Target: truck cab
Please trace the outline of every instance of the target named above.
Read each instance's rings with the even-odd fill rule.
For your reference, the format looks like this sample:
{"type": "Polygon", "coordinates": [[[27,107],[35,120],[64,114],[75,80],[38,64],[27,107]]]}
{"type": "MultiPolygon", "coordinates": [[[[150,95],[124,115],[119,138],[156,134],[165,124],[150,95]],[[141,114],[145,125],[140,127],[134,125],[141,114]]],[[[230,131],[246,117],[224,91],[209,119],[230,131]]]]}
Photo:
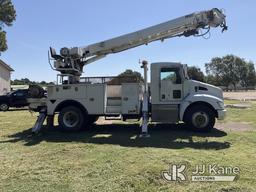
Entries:
{"type": "Polygon", "coordinates": [[[211,129],[215,123],[215,118],[223,119],[225,115],[222,90],[215,86],[194,80],[190,80],[187,74],[187,65],[179,63],[167,62],[151,63],[151,84],[150,88],[151,98],[151,117],[153,122],[161,122],[174,123],[182,121],[189,125],[192,128],[198,130],[204,130],[211,129]]]}

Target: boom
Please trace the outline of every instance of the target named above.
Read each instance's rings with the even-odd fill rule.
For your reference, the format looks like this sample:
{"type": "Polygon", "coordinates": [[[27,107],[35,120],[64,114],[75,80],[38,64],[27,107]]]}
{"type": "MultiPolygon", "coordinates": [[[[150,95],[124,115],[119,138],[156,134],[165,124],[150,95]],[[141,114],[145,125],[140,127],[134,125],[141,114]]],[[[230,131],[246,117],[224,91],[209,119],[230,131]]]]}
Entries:
{"type": "Polygon", "coordinates": [[[225,18],[226,16],[219,9],[215,8],[211,10],[194,13],[147,28],[131,33],[97,43],[93,44],[83,47],[79,47],[67,48],[65,47],[60,50],[60,55],[57,55],[53,48],[50,49],[52,58],[55,60],[54,63],[55,70],[60,71],[64,75],[69,75],[74,76],[79,78],[83,70],[83,66],[93,62],[104,57],[109,54],[119,52],[139,46],[145,44],[155,41],[179,36],[183,36],[187,37],[192,35],[196,36],[200,36],[199,31],[201,29],[205,29],[209,31],[211,27],[221,27],[223,31],[227,29],[225,18]]]}

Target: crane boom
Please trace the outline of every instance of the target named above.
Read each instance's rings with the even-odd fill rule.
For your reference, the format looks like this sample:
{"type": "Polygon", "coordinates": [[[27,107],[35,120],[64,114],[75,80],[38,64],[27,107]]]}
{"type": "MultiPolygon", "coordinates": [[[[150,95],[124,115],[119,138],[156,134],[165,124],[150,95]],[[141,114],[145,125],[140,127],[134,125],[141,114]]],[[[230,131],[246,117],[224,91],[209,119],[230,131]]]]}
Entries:
{"type": "Polygon", "coordinates": [[[129,49],[138,46],[152,42],[158,40],[162,40],[176,36],[188,36],[192,35],[197,34],[199,28],[203,28],[207,26],[216,27],[223,24],[225,17],[218,9],[214,9],[210,11],[205,11],[188,15],[172,20],[150,27],[131,33],[114,38],[104,41],[87,46],[82,48],[82,52],[87,56],[102,55],[111,53],[115,53],[129,49]]]}
{"type": "Polygon", "coordinates": [[[147,28],[131,33],[83,47],[79,47],[67,48],[65,47],[60,50],[60,55],[57,55],[54,49],[51,48],[51,55],[55,60],[54,65],[56,70],[61,72],[63,74],[68,74],[78,76],[80,76],[84,65],[91,63],[106,56],[108,54],[120,52],[129,49],[155,41],[179,36],[183,36],[187,37],[193,35],[200,35],[198,30],[203,29],[210,30],[211,27],[221,27],[222,31],[227,30],[225,16],[220,9],[215,8],[208,11],[203,11],[194,13],[147,28]]]}

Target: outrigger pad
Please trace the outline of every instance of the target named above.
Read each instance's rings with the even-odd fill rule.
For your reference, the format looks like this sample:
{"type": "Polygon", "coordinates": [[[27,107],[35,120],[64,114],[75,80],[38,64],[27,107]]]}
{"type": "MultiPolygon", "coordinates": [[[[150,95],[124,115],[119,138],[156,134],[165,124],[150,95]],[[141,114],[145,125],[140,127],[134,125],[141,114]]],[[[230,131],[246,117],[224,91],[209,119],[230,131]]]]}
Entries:
{"type": "Polygon", "coordinates": [[[35,124],[33,128],[32,129],[32,133],[36,134],[39,133],[42,128],[44,122],[46,118],[46,109],[42,109],[39,113],[39,115],[35,124]]]}

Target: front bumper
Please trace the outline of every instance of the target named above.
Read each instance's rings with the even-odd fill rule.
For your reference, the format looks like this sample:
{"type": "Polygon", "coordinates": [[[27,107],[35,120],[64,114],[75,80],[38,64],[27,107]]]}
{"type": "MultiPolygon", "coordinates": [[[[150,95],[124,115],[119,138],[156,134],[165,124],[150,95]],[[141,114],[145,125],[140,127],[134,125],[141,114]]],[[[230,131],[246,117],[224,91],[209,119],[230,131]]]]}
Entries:
{"type": "Polygon", "coordinates": [[[226,114],[226,110],[224,109],[221,109],[217,110],[218,115],[217,119],[219,120],[223,120],[225,118],[226,114]]]}

